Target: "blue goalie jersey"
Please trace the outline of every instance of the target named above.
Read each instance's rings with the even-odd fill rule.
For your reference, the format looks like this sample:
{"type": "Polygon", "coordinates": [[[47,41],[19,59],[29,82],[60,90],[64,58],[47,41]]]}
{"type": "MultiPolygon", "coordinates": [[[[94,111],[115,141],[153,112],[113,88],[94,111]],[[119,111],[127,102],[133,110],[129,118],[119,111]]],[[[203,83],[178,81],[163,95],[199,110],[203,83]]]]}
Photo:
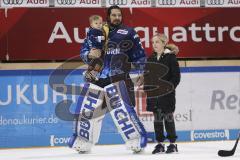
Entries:
{"type": "MultiPolygon", "coordinates": [[[[137,69],[141,69],[139,67],[143,65],[138,65],[139,63],[143,64],[144,63],[146,59],[146,55],[144,50],[141,44],[139,36],[133,28],[127,27],[122,25],[121,27],[115,28],[109,32],[107,44],[107,47],[105,51],[103,56],[102,56],[104,64],[103,69],[100,75],[100,78],[105,78],[128,72],[128,69],[126,69],[126,66],[130,66],[128,62],[134,62],[136,68],[137,66],[137,69]]],[[[84,62],[88,64],[90,60],[88,58],[89,51],[91,50],[90,46],[86,43],[84,43],[81,49],[80,54],[81,57],[84,62]]]]}

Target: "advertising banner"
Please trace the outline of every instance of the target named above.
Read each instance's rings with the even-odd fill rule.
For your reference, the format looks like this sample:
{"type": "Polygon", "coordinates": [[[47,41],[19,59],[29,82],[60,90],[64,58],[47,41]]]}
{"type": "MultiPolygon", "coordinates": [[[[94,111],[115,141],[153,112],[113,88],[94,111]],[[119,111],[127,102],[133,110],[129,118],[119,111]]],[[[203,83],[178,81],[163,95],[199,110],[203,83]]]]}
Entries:
{"type": "MultiPolygon", "coordinates": [[[[240,37],[240,22],[233,18],[228,18],[234,15],[240,15],[240,10],[237,8],[123,8],[123,22],[128,26],[134,27],[141,39],[142,44],[148,56],[152,53],[151,37],[157,32],[166,34],[169,38],[171,43],[176,44],[180,50],[178,57],[187,58],[233,58],[240,57],[239,47],[240,37]]],[[[89,17],[94,14],[100,14],[106,22],[106,8],[63,8],[16,8],[5,10],[0,8],[0,60],[12,61],[21,60],[65,60],[71,58],[80,59],[79,55],[80,49],[89,28],[89,17]]]]}
{"type": "MultiPolygon", "coordinates": [[[[59,103],[65,100],[71,101],[70,110],[73,114],[77,104],[78,96],[77,91],[79,86],[83,83],[82,70],[77,70],[66,76],[64,83],[73,87],[69,89],[64,85],[58,82],[61,77],[55,77],[57,81],[50,81],[53,70],[1,70],[0,74],[1,78],[0,89],[1,87],[0,98],[0,148],[13,147],[42,146],[51,146],[66,145],[73,130],[73,122],[70,120],[62,119],[57,113],[65,115],[66,111],[62,112],[58,110],[59,103]]],[[[177,141],[214,140],[218,140],[233,139],[240,128],[239,120],[240,122],[240,67],[187,67],[181,69],[181,81],[176,91],[176,110],[174,114],[177,132],[179,137],[177,141]]],[[[146,111],[146,95],[141,92],[136,92],[136,105],[135,109],[140,119],[148,132],[148,141],[154,141],[153,124],[154,119],[152,113],[146,111]]],[[[112,120],[111,116],[107,114],[103,121],[99,144],[108,144],[123,143],[123,142],[112,120]]]]}
{"type": "Polygon", "coordinates": [[[205,6],[208,7],[232,7],[230,8],[240,7],[240,2],[235,0],[205,0],[205,6]]]}
{"type": "Polygon", "coordinates": [[[81,7],[94,8],[101,7],[101,0],[56,0],[55,3],[55,5],[53,6],[60,8],[66,8],[71,7],[69,8],[77,7],[81,7]]]}
{"type": "Polygon", "coordinates": [[[106,0],[106,7],[112,6],[113,5],[117,5],[123,8],[140,8],[151,7],[152,5],[152,1],[150,0],[106,0]]]}
{"type": "MultiPolygon", "coordinates": [[[[54,140],[51,135],[64,136],[70,136],[72,133],[72,121],[65,121],[58,118],[55,113],[56,111],[56,105],[60,102],[66,99],[70,99],[73,103],[72,107],[76,107],[77,95],[65,95],[66,90],[64,86],[60,84],[53,84],[53,87],[61,91],[60,93],[52,89],[49,84],[49,77],[52,71],[53,70],[21,70],[19,71],[0,71],[1,79],[0,87],[2,90],[0,94],[0,147],[11,147],[34,146],[41,146],[52,145],[53,143],[60,143],[64,140],[54,140]]],[[[77,86],[82,80],[82,75],[74,73],[70,78],[66,78],[66,83],[70,85],[77,86]]]]}
{"type": "Polygon", "coordinates": [[[19,7],[17,8],[21,7],[19,8],[24,7],[49,7],[50,0],[1,0],[1,8],[8,8],[19,7]]]}
{"type": "Polygon", "coordinates": [[[188,7],[200,7],[201,2],[202,4],[201,0],[157,0],[156,3],[156,7],[164,7],[162,8],[171,7],[185,7],[183,8],[188,7]]]}

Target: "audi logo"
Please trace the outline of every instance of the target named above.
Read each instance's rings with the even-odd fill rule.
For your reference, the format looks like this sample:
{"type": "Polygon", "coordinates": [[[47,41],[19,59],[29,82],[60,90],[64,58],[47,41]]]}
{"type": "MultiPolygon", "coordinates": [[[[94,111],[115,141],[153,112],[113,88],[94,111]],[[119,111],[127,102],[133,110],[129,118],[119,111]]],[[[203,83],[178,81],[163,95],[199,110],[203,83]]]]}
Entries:
{"type": "Polygon", "coordinates": [[[109,0],[109,4],[112,5],[127,5],[127,0],[109,0]]]}
{"type": "Polygon", "coordinates": [[[207,4],[210,5],[224,5],[224,0],[207,0],[207,4]]]}
{"type": "Polygon", "coordinates": [[[175,5],[176,4],[176,0],[158,0],[158,4],[161,5],[175,5]]]}
{"type": "Polygon", "coordinates": [[[23,3],[23,0],[3,0],[3,2],[5,5],[9,5],[13,4],[20,5],[23,3]]]}
{"type": "Polygon", "coordinates": [[[76,4],[76,0],[57,0],[57,3],[60,5],[72,5],[76,4]]]}

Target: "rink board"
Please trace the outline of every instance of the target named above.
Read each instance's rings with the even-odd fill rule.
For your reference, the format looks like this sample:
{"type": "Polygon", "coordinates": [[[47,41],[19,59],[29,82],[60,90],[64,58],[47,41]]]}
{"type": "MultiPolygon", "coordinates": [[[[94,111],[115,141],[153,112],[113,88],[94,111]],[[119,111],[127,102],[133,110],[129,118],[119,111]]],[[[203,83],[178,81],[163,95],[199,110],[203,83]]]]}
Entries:
{"type": "MultiPolygon", "coordinates": [[[[0,148],[43,146],[51,146],[66,145],[67,142],[72,132],[72,121],[64,121],[55,116],[55,108],[58,103],[64,99],[72,100],[71,111],[75,108],[78,96],[70,94],[66,95],[55,92],[49,85],[49,77],[53,70],[0,70],[1,81],[0,86],[1,90],[0,95],[0,148]]],[[[231,139],[235,139],[237,133],[240,127],[239,123],[240,119],[240,66],[226,66],[224,67],[187,67],[181,69],[182,77],[181,82],[177,89],[177,102],[175,116],[176,126],[178,131],[179,141],[224,140],[231,139]]],[[[105,116],[101,133],[99,144],[114,144],[123,142],[114,125],[110,116],[105,116]]],[[[149,141],[154,141],[153,126],[153,118],[151,113],[146,112],[145,98],[143,94],[138,100],[136,109],[149,134],[149,141]]],[[[71,85],[78,86],[82,81],[82,70],[76,70],[66,77],[65,83],[71,85]]]]}

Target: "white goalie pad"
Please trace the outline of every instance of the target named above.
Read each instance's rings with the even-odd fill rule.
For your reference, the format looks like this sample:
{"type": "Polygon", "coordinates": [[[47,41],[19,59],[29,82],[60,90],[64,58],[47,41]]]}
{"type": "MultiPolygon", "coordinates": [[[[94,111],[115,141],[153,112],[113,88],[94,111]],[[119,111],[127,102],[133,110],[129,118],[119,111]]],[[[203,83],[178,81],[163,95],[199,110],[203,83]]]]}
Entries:
{"type": "Polygon", "coordinates": [[[133,150],[134,152],[138,152],[142,150],[146,145],[147,141],[146,132],[142,124],[137,116],[133,106],[132,105],[130,100],[129,97],[126,86],[124,81],[120,81],[109,85],[105,87],[104,87],[106,103],[111,115],[116,126],[124,141],[126,142],[127,148],[133,150]]]}
{"type": "Polygon", "coordinates": [[[92,146],[97,143],[99,138],[101,129],[102,121],[106,112],[106,108],[105,110],[102,109],[102,105],[104,98],[104,93],[103,88],[100,87],[96,85],[89,83],[85,83],[80,97],[79,96],[77,107],[75,113],[79,115],[76,122],[75,123],[75,134],[74,134],[76,137],[72,143],[72,148],[74,148],[79,152],[86,152],[90,151],[92,146]]]}

